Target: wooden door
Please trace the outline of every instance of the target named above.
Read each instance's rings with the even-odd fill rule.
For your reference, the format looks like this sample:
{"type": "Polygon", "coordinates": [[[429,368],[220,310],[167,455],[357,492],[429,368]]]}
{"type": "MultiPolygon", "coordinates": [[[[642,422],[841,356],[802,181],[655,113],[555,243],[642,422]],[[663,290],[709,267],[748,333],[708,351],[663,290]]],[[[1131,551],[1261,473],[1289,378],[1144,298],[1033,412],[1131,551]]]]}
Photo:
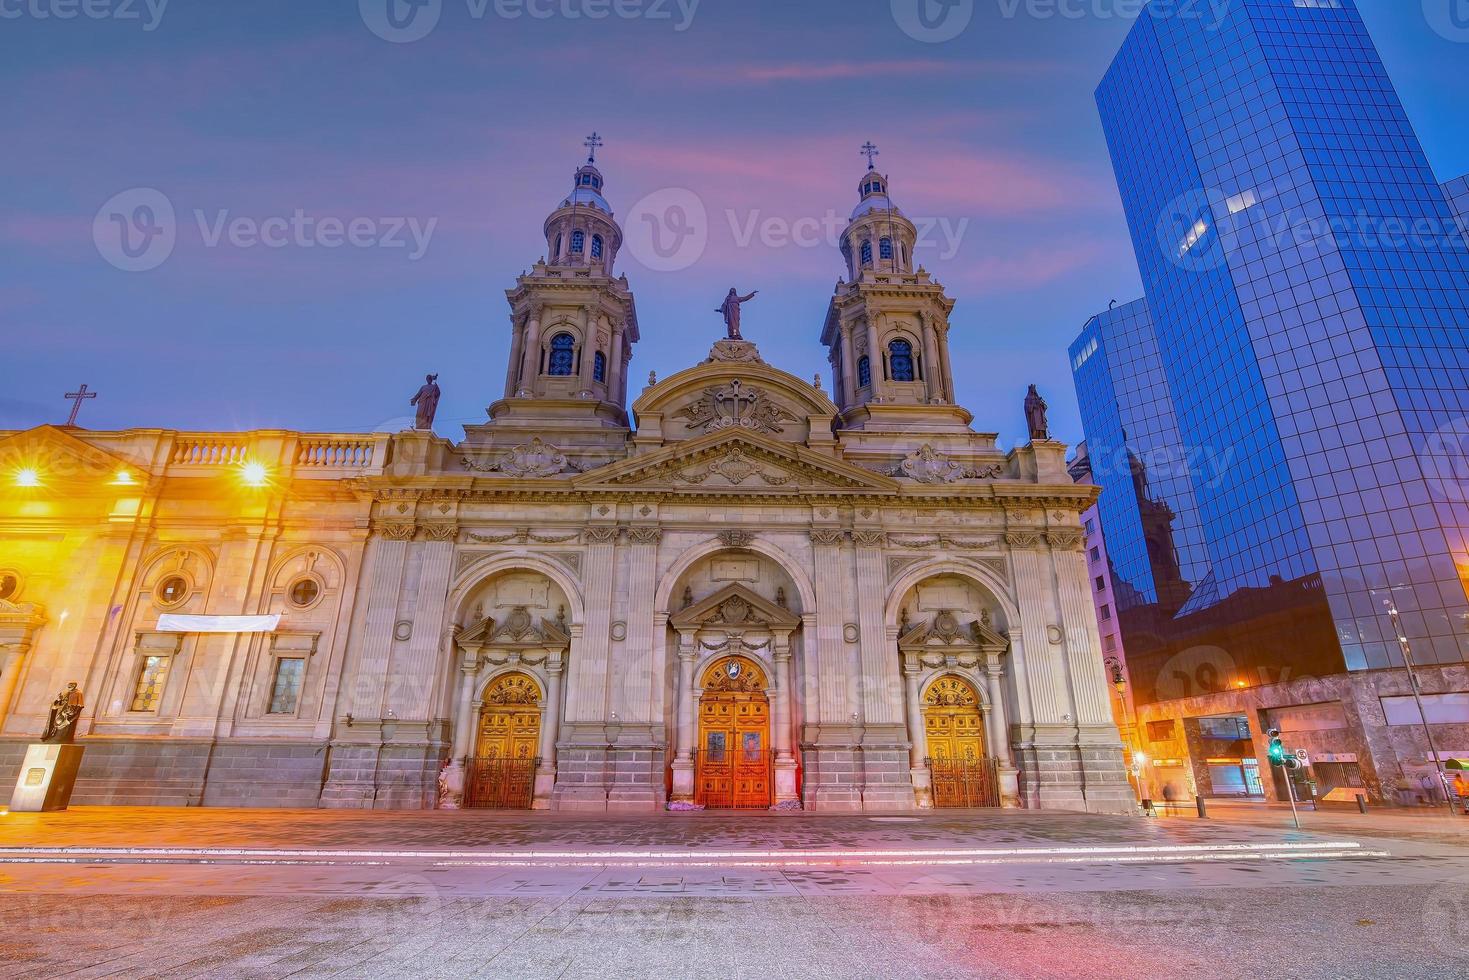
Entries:
{"type": "Polygon", "coordinates": [[[699,713],[699,744],[695,801],[711,809],[768,809],[772,800],[772,780],[770,746],[770,713],[764,677],[757,666],[744,658],[729,658],[713,665],[706,675],[699,713]]]}

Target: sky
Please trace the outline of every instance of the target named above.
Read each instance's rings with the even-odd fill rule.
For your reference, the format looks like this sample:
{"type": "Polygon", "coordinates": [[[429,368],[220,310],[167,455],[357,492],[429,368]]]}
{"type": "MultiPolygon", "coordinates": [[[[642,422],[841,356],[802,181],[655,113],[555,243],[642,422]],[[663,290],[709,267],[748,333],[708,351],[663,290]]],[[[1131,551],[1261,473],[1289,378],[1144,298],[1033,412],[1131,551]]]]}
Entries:
{"type": "MultiPolygon", "coordinates": [[[[724,329],[715,308],[730,286],[761,292],[744,310],[744,331],[774,366],[831,384],[819,330],[843,265],[834,234],[857,201],[865,141],[875,142],[896,203],[927,232],[916,256],[957,302],[950,333],[959,399],[1006,446],[1023,437],[1022,396],[1032,382],[1049,398],[1055,437],[1074,443],[1082,434],[1065,349],[1093,313],[1142,293],[1092,93],[1134,19],[1138,0],[957,0],[947,19],[917,20],[914,0],[422,0],[392,0],[329,0],[0,0],[0,126],[0,430],[67,421],[65,394],[84,382],[101,395],[84,406],[79,424],[96,429],[366,431],[403,428],[424,373],[437,372],[444,391],[436,431],[456,440],[502,393],[510,325],[504,291],[547,250],[540,226],[569,189],[588,133],[599,132],[607,196],[629,234],[619,265],[636,295],[642,339],[633,356],[633,398],[650,370],[664,377],[700,361],[724,329]],[[653,249],[649,219],[678,204],[688,221],[673,253],[653,249]]],[[[1468,32],[1444,21],[1446,0],[1358,0],[1441,181],[1469,172],[1468,32]]]]}

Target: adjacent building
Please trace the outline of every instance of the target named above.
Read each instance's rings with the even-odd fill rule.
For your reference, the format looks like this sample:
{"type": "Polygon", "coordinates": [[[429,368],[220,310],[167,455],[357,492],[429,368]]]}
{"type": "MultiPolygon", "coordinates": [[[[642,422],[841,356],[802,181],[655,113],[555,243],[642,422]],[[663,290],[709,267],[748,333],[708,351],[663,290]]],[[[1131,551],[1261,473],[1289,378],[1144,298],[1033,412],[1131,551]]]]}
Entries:
{"type": "Polygon", "coordinates": [[[1438,184],[1353,1],[1241,0],[1224,11],[1216,29],[1194,17],[1142,16],[1098,88],[1097,97],[1147,297],[1090,320],[1070,351],[1113,576],[1132,689],[1156,779],[1212,795],[1284,796],[1284,786],[1260,775],[1266,728],[1281,728],[1289,745],[1309,751],[1318,788],[1362,786],[1375,798],[1408,799],[1432,793],[1434,763],[1411,698],[1392,607],[1421,672],[1429,720],[1444,755],[1469,755],[1469,461],[1469,255],[1448,198],[1463,196],[1438,184]]]}
{"type": "Polygon", "coordinates": [[[841,244],[842,276],[818,331],[829,352],[830,392],[809,367],[792,374],[766,362],[754,340],[790,324],[709,321],[712,347],[703,361],[640,389],[631,379],[641,328],[630,281],[616,269],[622,238],[599,168],[589,160],[544,223],[539,260],[507,290],[509,355],[487,419],[453,440],[433,433],[429,418],[410,431],[374,435],[277,432],[92,431],[51,425],[0,437],[0,781],[13,786],[25,746],[42,732],[55,693],[74,680],[86,694],[77,802],[382,808],[483,806],[645,811],[665,806],[842,810],[989,805],[1125,811],[1130,800],[1091,601],[1080,515],[1096,498],[1067,475],[1064,446],[1041,438],[1007,451],[956,402],[948,340],[953,299],[911,259],[917,230],[889,194],[887,177],[869,169],[841,244]]]}

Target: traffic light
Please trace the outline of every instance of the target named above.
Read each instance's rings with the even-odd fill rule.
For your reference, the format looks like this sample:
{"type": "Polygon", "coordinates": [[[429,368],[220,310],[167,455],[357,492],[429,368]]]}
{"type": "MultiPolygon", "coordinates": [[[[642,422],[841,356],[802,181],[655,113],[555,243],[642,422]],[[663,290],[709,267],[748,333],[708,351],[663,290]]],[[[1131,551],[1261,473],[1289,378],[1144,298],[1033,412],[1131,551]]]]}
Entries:
{"type": "Polygon", "coordinates": [[[1270,729],[1267,734],[1269,740],[1268,757],[1271,765],[1278,767],[1289,767],[1288,761],[1289,757],[1281,740],[1281,732],[1277,729],[1270,729]]]}

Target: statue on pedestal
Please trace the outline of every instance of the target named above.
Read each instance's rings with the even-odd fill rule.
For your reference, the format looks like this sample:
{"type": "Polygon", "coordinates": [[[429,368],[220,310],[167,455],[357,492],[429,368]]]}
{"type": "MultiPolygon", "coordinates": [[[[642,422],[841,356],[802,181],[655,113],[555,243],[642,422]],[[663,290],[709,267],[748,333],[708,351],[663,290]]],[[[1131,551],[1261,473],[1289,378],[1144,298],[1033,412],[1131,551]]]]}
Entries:
{"type": "Polygon", "coordinates": [[[741,297],[733,286],[716,312],[723,314],[727,330],[727,338],[731,340],[742,340],[740,325],[741,311],[741,305],[751,300],[758,294],[758,290],[741,297]]]}
{"type": "Polygon", "coordinates": [[[426,382],[410,401],[410,406],[417,406],[415,429],[428,431],[432,430],[435,417],[441,394],[441,390],[436,383],[438,374],[431,374],[426,376],[426,382]]]}
{"type": "Polygon", "coordinates": [[[72,744],[75,739],[75,730],[84,704],[83,697],[76,682],[70,682],[65,690],[59,693],[53,702],[42,738],[43,744],[72,744]]]}
{"type": "Polygon", "coordinates": [[[1048,422],[1048,405],[1038,392],[1036,385],[1031,384],[1024,405],[1030,437],[1032,441],[1046,441],[1050,438],[1048,422]]]}

